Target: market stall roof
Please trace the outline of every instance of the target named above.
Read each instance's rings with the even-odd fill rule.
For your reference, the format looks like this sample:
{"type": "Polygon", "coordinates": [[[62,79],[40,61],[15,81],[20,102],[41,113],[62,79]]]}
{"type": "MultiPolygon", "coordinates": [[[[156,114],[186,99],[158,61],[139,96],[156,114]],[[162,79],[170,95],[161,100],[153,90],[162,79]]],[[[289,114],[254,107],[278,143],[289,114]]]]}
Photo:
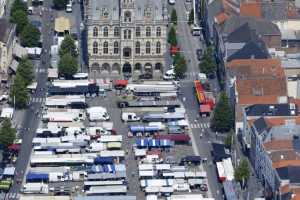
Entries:
{"type": "Polygon", "coordinates": [[[55,19],[55,31],[57,32],[61,32],[70,31],[71,26],[70,25],[70,20],[68,18],[64,17],[59,17],[55,19]]]}
{"type": "Polygon", "coordinates": [[[164,147],[168,147],[172,146],[172,144],[170,140],[166,139],[161,139],[163,140],[160,140],[159,144],[160,142],[160,146],[164,147]]]}
{"type": "Polygon", "coordinates": [[[15,171],[15,167],[6,167],[4,170],[3,175],[12,176],[13,176],[15,171]]]}
{"type": "Polygon", "coordinates": [[[136,142],[137,147],[147,147],[149,142],[148,141],[147,139],[137,139],[136,142]]]}
{"type": "Polygon", "coordinates": [[[48,71],[48,78],[49,78],[52,79],[50,78],[54,79],[58,78],[58,69],[56,68],[49,68],[48,71]]]}
{"type": "Polygon", "coordinates": [[[18,144],[12,144],[8,146],[8,149],[11,150],[19,151],[20,149],[20,145],[18,144]]]}
{"type": "Polygon", "coordinates": [[[13,115],[14,111],[14,109],[9,107],[7,108],[3,108],[1,114],[1,118],[7,118],[11,119],[13,115]]]}
{"type": "Polygon", "coordinates": [[[151,139],[147,142],[149,142],[148,146],[151,147],[159,147],[160,143],[160,141],[156,139],[151,139]]]}

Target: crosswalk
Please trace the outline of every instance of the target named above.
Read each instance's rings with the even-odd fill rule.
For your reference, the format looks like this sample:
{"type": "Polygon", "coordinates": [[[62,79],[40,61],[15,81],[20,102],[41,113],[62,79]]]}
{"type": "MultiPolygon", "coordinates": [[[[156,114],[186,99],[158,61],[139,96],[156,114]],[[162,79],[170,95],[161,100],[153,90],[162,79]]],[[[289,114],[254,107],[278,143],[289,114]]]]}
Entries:
{"type": "Polygon", "coordinates": [[[7,193],[5,197],[5,200],[16,200],[20,198],[20,194],[18,193],[7,193]]]}
{"type": "Polygon", "coordinates": [[[211,126],[210,125],[209,123],[204,123],[194,122],[190,124],[190,127],[193,129],[207,129],[211,126]]]}
{"type": "Polygon", "coordinates": [[[46,98],[40,97],[31,97],[30,100],[31,103],[41,103],[45,102],[46,98]]]}

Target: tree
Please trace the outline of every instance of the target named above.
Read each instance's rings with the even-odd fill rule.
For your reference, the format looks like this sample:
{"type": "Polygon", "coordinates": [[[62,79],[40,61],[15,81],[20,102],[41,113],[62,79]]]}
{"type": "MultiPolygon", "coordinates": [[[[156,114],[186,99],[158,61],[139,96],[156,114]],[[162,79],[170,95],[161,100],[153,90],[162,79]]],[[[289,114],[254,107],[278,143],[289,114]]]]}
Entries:
{"type": "Polygon", "coordinates": [[[176,61],[175,64],[174,72],[175,72],[176,77],[181,78],[183,78],[186,71],[187,71],[187,67],[185,58],[183,56],[179,56],[176,61]]]}
{"type": "Polygon", "coordinates": [[[12,127],[12,125],[10,119],[6,118],[5,118],[2,123],[0,130],[0,145],[1,145],[5,148],[6,148],[13,143],[16,137],[16,129],[12,127]]]}
{"type": "Polygon", "coordinates": [[[73,58],[70,53],[66,53],[68,54],[63,55],[60,59],[58,66],[59,74],[64,76],[65,78],[69,78],[78,71],[78,65],[77,60],[74,56],[73,58]]]}
{"type": "Polygon", "coordinates": [[[172,9],[171,16],[171,23],[175,24],[176,26],[177,24],[177,13],[175,9],[172,9]]]}
{"type": "Polygon", "coordinates": [[[59,10],[64,9],[65,9],[66,6],[68,2],[68,0],[54,0],[53,3],[55,8],[59,10]]]}
{"type": "Polygon", "coordinates": [[[192,9],[189,14],[188,23],[190,25],[192,25],[194,22],[194,10],[192,9]]]}
{"type": "Polygon", "coordinates": [[[177,44],[176,30],[174,26],[173,25],[170,29],[169,33],[168,34],[168,41],[171,45],[172,46],[176,46],[177,44]]]}
{"type": "Polygon", "coordinates": [[[16,24],[17,25],[16,30],[17,34],[20,34],[29,22],[28,21],[27,15],[25,11],[21,10],[16,10],[16,11],[12,13],[12,15],[10,19],[11,22],[16,24]]]}
{"type": "Polygon", "coordinates": [[[12,103],[18,108],[25,108],[29,99],[28,90],[26,87],[25,81],[24,80],[22,76],[17,73],[17,75],[15,76],[13,84],[10,91],[10,98],[12,103]]]}
{"type": "Polygon", "coordinates": [[[243,189],[247,180],[249,179],[250,175],[250,169],[248,161],[245,159],[243,159],[239,164],[239,165],[235,170],[234,174],[235,178],[235,180],[241,183],[242,189],[243,189]]]}
{"type": "Polygon", "coordinates": [[[22,45],[28,47],[37,47],[39,45],[41,33],[40,32],[36,27],[29,23],[26,26],[21,33],[20,37],[22,45]]]}
{"type": "Polygon", "coordinates": [[[27,10],[27,4],[25,3],[21,0],[17,0],[13,1],[13,3],[11,7],[11,16],[18,10],[24,11],[26,14],[27,10]]]}
{"type": "Polygon", "coordinates": [[[26,86],[27,86],[32,83],[32,82],[34,78],[34,67],[31,61],[27,58],[22,58],[18,65],[17,74],[19,74],[23,79],[26,86]]]}
{"type": "Polygon", "coordinates": [[[71,35],[66,35],[64,39],[61,44],[59,52],[59,55],[62,56],[65,54],[69,53],[74,57],[78,56],[77,55],[76,45],[74,40],[71,35]]]}
{"type": "Polygon", "coordinates": [[[233,113],[229,104],[229,101],[227,96],[225,92],[221,92],[220,97],[220,98],[214,111],[214,113],[211,124],[211,127],[214,131],[221,132],[221,133],[230,131],[233,127],[234,123],[233,113]]]}
{"type": "Polygon", "coordinates": [[[211,47],[208,47],[206,51],[205,50],[204,54],[202,58],[202,60],[199,64],[199,67],[201,72],[206,74],[207,75],[214,73],[215,73],[216,69],[216,64],[214,60],[213,53],[213,51],[211,47]]]}

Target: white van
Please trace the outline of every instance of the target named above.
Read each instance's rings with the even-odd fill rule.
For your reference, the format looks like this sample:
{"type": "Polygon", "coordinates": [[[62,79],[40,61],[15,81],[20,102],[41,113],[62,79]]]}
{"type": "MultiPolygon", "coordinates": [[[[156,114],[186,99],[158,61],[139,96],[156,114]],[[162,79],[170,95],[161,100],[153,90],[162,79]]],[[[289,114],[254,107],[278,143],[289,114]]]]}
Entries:
{"type": "Polygon", "coordinates": [[[165,80],[171,80],[175,79],[175,73],[174,69],[169,69],[171,70],[167,70],[164,75],[163,78],[165,80]]]}
{"type": "Polygon", "coordinates": [[[121,117],[124,122],[129,122],[138,121],[140,120],[140,116],[139,118],[135,113],[131,113],[123,112],[121,117]]]}
{"type": "Polygon", "coordinates": [[[91,107],[87,109],[87,114],[90,121],[99,121],[97,120],[104,121],[109,120],[110,118],[106,108],[102,107],[98,106],[100,107],[91,107]]]}

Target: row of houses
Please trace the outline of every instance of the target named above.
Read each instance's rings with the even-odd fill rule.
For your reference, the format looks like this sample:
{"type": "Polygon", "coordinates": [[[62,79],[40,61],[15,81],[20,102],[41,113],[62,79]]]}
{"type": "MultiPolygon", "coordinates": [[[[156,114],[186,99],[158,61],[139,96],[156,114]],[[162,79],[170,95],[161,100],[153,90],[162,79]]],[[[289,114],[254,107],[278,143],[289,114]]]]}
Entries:
{"type": "Polygon", "coordinates": [[[292,2],[283,0],[212,0],[206,1],[200,14],[203,24],[206,41],[214,46],[216,60],[218,64],[219,73],[225,82],[225,87],[235,111],[235,131],[240,137],[243,149],[247,154],[257,176],[264,186],[265,195],[267,199],[290,199],[294,200],[300,198],[299,177],[300,168],[299,155],[300,150],[299,129],[300,125],[299,110],[299,88],[300,60],[299,47],[300,41],[299,32],[300,28],[299,1],[292,2]]]}

